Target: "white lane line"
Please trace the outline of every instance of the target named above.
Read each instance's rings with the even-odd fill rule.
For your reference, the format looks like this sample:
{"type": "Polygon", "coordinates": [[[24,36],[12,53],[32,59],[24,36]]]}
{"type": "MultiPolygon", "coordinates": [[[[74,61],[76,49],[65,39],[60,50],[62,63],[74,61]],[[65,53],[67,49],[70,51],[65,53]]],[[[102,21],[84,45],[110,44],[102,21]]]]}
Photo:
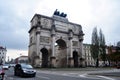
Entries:
{"type": "Polygon", "coordinates": [[[103,76],[97,76],[108,80],[116,80],[114,79],[109,77],[103,76]]]}
{"type": "Polygon", "coordinates": [[[83,75],[78,75],[81,77],[86,77],[87,74],[81,74],[83,75]]]}
{"type": "Polygon", "coordinates": [[[90,79],[96,79],[96,80],[101,78],[93,77],[89,77],[88,74],[81,74],[83,75],[79,75],[79,77],[90,79]]]}
{"type": "Polygon", "coordinates": [[[51,78],[47,77],[41,76],[35,76],[39,78],[48,79],[49,80],[51,78]]]}

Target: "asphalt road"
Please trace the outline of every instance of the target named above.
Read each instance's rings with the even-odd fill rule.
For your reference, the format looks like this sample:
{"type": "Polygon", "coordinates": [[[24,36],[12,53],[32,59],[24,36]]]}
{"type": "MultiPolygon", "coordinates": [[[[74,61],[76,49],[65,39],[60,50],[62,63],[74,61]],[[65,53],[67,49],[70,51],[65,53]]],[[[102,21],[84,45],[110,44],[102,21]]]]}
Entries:
{"type": "MultiPolygon", "coordinates": [[[[13,68],[8,69],[10,70],[6,70],[6,73],[5,80],[120,80],[120,77],[104,76],[104,74],[100,73],[102,74],[92,75],[87,75],[84,71],[84,73],[76,71],[46,71],[48,70],[44,71],[38,70],[37,71],[36,77],[28,78],[23,78],[16,76],[14,76],[14,72],[13,68]]],[[[116,73],[117,75],[120,73],[116,73]]],[[[112,74],[111,72],[110,74],[112,74]]],[[[115,74],[114,72],[113,74],[115,74]]]]}

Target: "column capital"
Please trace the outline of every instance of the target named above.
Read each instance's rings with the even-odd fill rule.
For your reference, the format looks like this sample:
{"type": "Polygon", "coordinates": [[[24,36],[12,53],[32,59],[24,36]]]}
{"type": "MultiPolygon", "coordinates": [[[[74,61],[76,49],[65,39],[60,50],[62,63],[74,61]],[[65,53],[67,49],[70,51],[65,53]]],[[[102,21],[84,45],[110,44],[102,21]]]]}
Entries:
{"type": "Polygon", "coordinates": [[[55,36],[56,34],[56,32],[54,28],[52,28],[51,31],[51,36],[55,36]]]}
{"type": "Polygon", "coordinates": [[[39,35],[41,31],[41,27],[38,26],[36,29],[36,36],[38,33],[39,35]]]}
{"type": "Polygon", "coordinates": [[[53,37],[57,34],[51,34],[51,37],[53,37]]]}
{"type": "Polygon", "coordinates": [[[82,38],[84,37],[79,35],[78,38],[81,43],[84,39],[82,38]]]}
{"type": "Polygon", "coordinates": [[[68,41],[69,40],[73,39],[73,37],[68,37],[68,41]]]}
{"type": "Polygon", "coordinates": [[[79,39],[79,42],[82,42],[83,40],[84,39],[79,39]]]}
{"type": "Polygon", "coordinates": [[[41,31],[38,31],[37,30],[36,35],[41,33],[39,32],[41,31]]]}

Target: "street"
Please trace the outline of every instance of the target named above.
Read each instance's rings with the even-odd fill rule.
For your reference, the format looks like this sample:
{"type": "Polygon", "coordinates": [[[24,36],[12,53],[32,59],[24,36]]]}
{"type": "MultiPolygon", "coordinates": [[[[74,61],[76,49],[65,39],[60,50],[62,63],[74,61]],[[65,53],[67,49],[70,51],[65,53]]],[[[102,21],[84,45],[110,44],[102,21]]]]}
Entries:
{"type": "MultiPolygon", "coordinates": [[[[100,72],[102,71],[96,71],[97,70],[93,71],[83,71],[85,70],[81,71],[64,71],[50,70],[37,70],[37,72],[36,77],[32,77],[28,78],[30,77],[25,78],[16,76],[14,76],[14,72],[13,68],[9,68],[9,70],[4,71],[6,72],[5,79],[6,80],[120,80],[120,76],[114,77],[116,76],[110,76],[112,75],[108,76],[104,76],[105,74],[106,73],[98,73],[100,72]],[[87,74],[90,73],[95,73],[91,75],[89,75],[87,74]],[[95,72],[99,72],[97,73],[95,72]]],[[[115,75],[119,75],[120,73],[120,72],[116,70],[117,72],[117,74],[113,73],[115,75]]],[[[110,73],[108,74],[112,74],[111,71],[108,71],[107,74],[110,73]]]]}

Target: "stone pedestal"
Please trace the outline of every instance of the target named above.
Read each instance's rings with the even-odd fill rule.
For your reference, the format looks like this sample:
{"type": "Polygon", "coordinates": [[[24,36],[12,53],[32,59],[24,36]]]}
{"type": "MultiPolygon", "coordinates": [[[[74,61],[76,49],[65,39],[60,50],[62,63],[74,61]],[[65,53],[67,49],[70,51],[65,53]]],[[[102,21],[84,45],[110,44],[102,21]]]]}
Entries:
{"type": "Polygon", "coordinates": [[[55,68],[56,66],[56,57],[51,57],[50,60],[50,67],[51,67],[55,68]]]}
{"type": "Polygon", "coordinates": [[[74,67],[74,59],[70,57],[69,56],[68,63],[68,67],[74,67]]]}
{"type": "Polygon", "coordinates": [[[79,61],[79,67],[84,67],[85,66],[84,62],[84,58],[80,58],[79,61]]]}

